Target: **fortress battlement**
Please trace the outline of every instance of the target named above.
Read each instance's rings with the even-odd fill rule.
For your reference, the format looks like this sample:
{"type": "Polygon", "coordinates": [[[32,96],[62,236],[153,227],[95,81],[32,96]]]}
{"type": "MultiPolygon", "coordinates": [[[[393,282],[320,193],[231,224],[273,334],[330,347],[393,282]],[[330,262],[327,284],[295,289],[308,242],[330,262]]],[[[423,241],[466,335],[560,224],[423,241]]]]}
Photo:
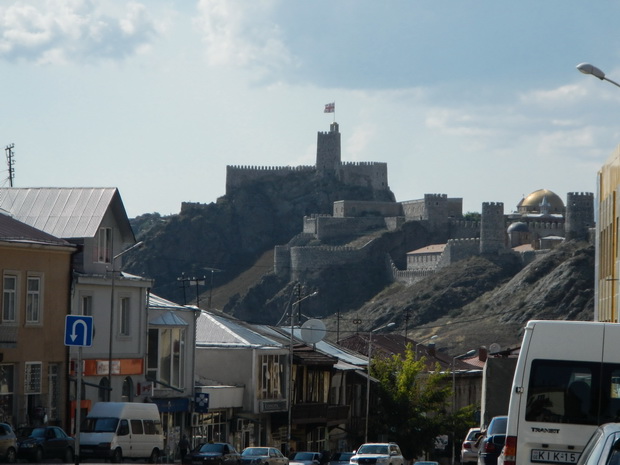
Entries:
{"type": "Polygon", "coordinates": [[[426,200],[443,199],[447,199],[447,194],[424,194],[424,199],[426,200]]]}
{"type": "Polygon", "coordinates": [[[594,193],[590,192],[570,192],[566,195],[569,196],[577,196],[590,198],[594,199],[594,193]]]}
{"type": "Polygon", "coordinates": [[[227,170],[250,171],[286,171],[290,172],[303,171],[311,171],[316,169],[315,166],[310,165],[288,166],[290,165],[282,166],[265,166],[243,165],[227,165],[227,170]]]}
{"type": "Polygon", "coordinates": [[[485,205],[487,207],[494,207],[492,206],[498,207],[502,207],[502,209],[504,205],[503,202],[483,202],[482,205],[484,209],[485,205]]]}
{"type": "Polygon", "coordinates": [[[460,228],[464,228],[479,229],[480,227],[480,223],[479,221],[457,220],[452,220],[448,223],[452,226],[460,228]]]}
{"type": "Polygon", "coordinates": [[[341,162],[341,166],[345,167],[354,166],[387,166],[387,162],[363,162],[365,161],[350,162],[344,161],[346,162],[341,162]]]}
{"type": "Polygon", "coordinates": [[[564,223],[563,221],[561,222],[532,222],[528,223],[528,227],[531,229],[554,229],[563,230],[564,228],[564,223]]]}
{"type": "Polygon", "coordinates": [[[449,239],[447,243],[448,246],[458,247],[461,246],[465,246],[478,245],[481,239],[477,238],[463,238],[461,239],[449,239]]]}

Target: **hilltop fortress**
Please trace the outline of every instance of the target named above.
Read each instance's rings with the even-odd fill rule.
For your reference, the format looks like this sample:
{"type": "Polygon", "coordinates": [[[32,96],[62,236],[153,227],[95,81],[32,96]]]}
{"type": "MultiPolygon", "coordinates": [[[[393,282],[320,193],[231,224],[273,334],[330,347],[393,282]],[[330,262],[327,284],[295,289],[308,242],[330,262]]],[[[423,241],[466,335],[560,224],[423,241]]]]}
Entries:
{"type": "Polygon", "coordinates": [[[310,175],[315,174],[319,176],[334,176],[345,184],[350,185],[370,187],[377,190],[388,190],[387,163],[375,162],[341,162],[341,137],[338,124],[334,121],[330,126],[330,132],[318,132],[316,166],[274,166],[270,167],[248,166],[227,166],[226,177],[226,194],[228,195],[244,183],[274,176],[286,176],[293,172],[306,172],[310,175]]]}
{"type": "MultiPolygon", "coordinates": [[[[318,269],[336,266],[362,264],[383,254],[386,272],[391,280],[411,284],[454,262],[476,255],[513,253],[517,255],[525,265],[566,239],[591,240],[594,223],[594,195],[590,193],[568,193],[566,204],[552,191],[541,188],[520,200],[516,212],[505,214],[503,202],[483,202],[479,221],[468,221],[463,218],[462,198],[450,198],[445,194],[425,194],[423,199],[394,202],[343,200],[334,202],[332,215],[315,214],[303,218],[303,231],[286,244],[275,247],[274,272],[280,277],[294,281],[304,281],[306,274],[318,269]],[[395,257],[376,243],[382,232],[395,231],[407,225],[416,227],[407,230],[416,231],[419,237],[413,242],[422,243],[422,247],[406,252],[406,257],[395,257]],[[332,245],[350,237],[366,236],[373,237],[363,244],[352,242],[345,245],[332,245]],[[394,262],[406,263],[406,269],[399,269],[394,262]]],[[[333,121],[328,132],[318,132],[316,166],[282,167],[253,167],[227,166],[226,193],[229,194],[244,183],[274,176],[284,176],[293,172],[307,172],[309,176],[334,176],[346,185],[370,187],[377,190],[388,190],[387,163],[374,162],[352,163],[342,162],[339,126],[333,121]]]]}

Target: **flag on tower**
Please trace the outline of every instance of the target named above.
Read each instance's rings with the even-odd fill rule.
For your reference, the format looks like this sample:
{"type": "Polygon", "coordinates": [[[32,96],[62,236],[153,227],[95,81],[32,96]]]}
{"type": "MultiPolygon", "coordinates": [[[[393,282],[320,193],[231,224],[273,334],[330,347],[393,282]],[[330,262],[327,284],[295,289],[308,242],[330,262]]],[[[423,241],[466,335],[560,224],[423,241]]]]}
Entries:
{"type": "Polygon", "coordinates": [[[332,103],[325,104],[324,113],[334,113],[335,111],[335,102],[330,102],[332,103]]]}

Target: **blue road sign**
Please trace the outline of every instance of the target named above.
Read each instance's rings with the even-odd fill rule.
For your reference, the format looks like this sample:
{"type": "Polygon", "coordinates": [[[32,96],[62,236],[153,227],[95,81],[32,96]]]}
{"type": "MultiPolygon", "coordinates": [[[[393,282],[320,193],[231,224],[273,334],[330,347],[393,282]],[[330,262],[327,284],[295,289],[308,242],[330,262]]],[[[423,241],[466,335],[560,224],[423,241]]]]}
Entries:
{"type": "Polygon", "coordinates": [[[93,316],[75,315],[66,315],[65,326],[65,340],[64,344],[67,346],[92,346],[93,326],[93,316]]]}

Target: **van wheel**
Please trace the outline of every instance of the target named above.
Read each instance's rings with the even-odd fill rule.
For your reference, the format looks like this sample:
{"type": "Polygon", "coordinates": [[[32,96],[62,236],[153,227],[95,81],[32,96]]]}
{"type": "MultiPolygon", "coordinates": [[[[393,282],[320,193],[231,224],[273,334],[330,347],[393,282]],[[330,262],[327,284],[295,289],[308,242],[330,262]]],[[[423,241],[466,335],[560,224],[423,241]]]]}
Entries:
{"type": "Polygon", "coordinates": [[[74,459],[74,455],[73,450],[69,447],[68,447],[65,452],[63,461],[66,463],[73,463],[74,459]]]}
{"type": "Polygon", "coordinates": [[[114,450],[111,457],[111,461],[114,463],[121,463],[122,461],[122,450],[119,448],[118,448],[114,450]]]}
{"type": "Polygon", "coordinates": [[[153,449],[149,458],[148,461],[153,464],[158,462],[159,460],[159,453],[158,449],[153,449]]]}

